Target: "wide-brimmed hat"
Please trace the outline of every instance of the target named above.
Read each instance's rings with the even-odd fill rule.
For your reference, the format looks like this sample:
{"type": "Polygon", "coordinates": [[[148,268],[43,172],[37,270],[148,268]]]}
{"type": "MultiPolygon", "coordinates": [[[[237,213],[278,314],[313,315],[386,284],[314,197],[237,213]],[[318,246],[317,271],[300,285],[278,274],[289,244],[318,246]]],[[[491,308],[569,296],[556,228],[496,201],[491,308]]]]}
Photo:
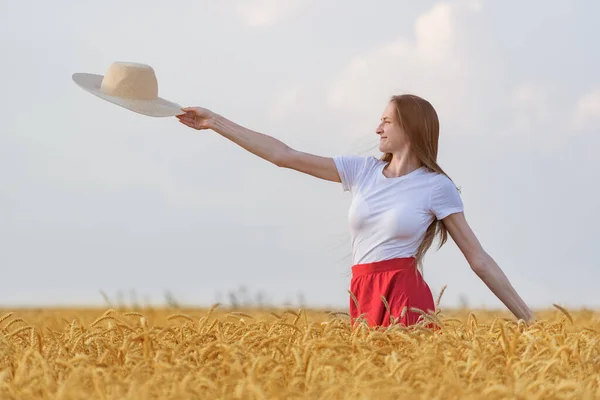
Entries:
{"type": "Polygon", "coordinates": [[[74,82],[85,90],[105,100],[138,113],[155,117],[169,117],[184,114],[179,104],[158,97],[158,85],[154,69],[150,66],[142,63],[120,62],[114,62],[109,67],[104,76],[90,73],[76,73],[71,76],[74,82]]]}

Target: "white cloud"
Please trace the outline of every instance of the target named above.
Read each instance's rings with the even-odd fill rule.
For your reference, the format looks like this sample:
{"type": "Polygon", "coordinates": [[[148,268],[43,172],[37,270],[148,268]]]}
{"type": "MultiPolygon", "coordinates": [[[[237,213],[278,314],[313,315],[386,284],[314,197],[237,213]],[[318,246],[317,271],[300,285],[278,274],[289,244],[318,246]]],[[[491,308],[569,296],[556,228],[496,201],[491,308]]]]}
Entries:
{"type": "MultiPolygon", "coordinates": [[[[414,24],[412,35],[399,37],[371,50],[356,56],[336,75],[326,94],[328,106],[338,112],[347,113],[353,125],[360,125],[369,120],[373,127],[391,94],[412,93],[423,97],[431,102],[438,113],[444,131],[456,135],[492,135],[508,141],[532,145],[537,149],[556,150],[569,136],[564,134],[568,127],[568,114],[561,105],[553,84],[531,80],[516,85],[509,74],[504,74],[502,59],[488,59],[496,53],[481,54],[481,43],[472,39],[478,26],[471,23],[482,9],[482,2],[473,0],[452,2],[439,2],[418,17],[414,24]]],[[[589,124],[600,117],[600,91],[594,91],[583,97],[578,104],[576,119],[580,125],[589,124]]],[[[362,135],[363,125],[355,132],[362,135]]]]}
{"type": "Polygon", "coordinates": [[[595,126],[600,128],[600,87],[592,90],[581,97],[576,104],[572,116],[572,127],[577,130],[586,129],[590,129],[595,126]]]}
{"type": "MultiPolygon", "coordinates": [[[[508,98],[504,122],[499,124],[500,129],[496,129],[495,133],[509,141],[523,145],[528,145],[538,151],[543,151],[553,153],[561,150],[568,144],[570,137],[569,112],[560,101],[555,88],[549,83],[524,82],[513,89],[508,98]]],[[[497,107],[502,108],[502,97],[500,102],[496,101],[497,107]]]]}
{"type": "Polygon", "coordinates": [[[539,128],[547,124],[557,117],[557,114],[553,112],[553,107],[549,99],[549,95],[547,89],[541,85],[528,82],[518,86],[512,93],[512,124],[511,129],[507,132],[511,135],[538,135],[539,128]]]}
{"type": "Polygon", "coordinates": [[[564,107],[557,99],[557,95],[553,93],[551,85],[528,82],[516,87],[512,92],[509,110],[509,119],[505,130],[498,133],[506,137],[517,137],[520,143],[528,142],[534,145],[537,149],[556,150],[567,144],[571,135],[596,127],[600,127],[600,88],[592,90],[579,99],[572,110],[564,107]]]}
{"type": "Polygon", "coordinates": [[[236,0],[232,6],[232,11],[240,17],[245,24],[251,27],[265,28],[273,25],[283,19],[286,18],[299,9],[307,4],[311,0],[288,0],[284,1],[280,0],[236,0]]]}
{"type": "Polygon", "coordinates": [[[436,5],[429,11],[418,18],[415,23],[415,29],[416,41],[414,45],[417,57],[423,62],[428,65],[433,65],[439,62],[445,62],[450,61],[450,57],[456,45],[456,28],[454,25],[453,17],[454,9],[450,4],[441,3],[436,5]]]}
{"type": "Polygon", "coordinates": [[[274,120],[280,120],[291,114],[298,105],[305,91],[303,86],[296,85],[289,88],[278,95],[276,97],[267,110],[267,116],[274,120]]]}
{"type": "Polygon", "coordinates": [[[542,88],[537,85],[528,82],[517,87],[513,94],[514,103],[519,106],[524,106],[529,105],[534,102],[538,101],[543,98],[542,88]]]}
{"type": "Polygon", "coordinates": [[[359,55],[350,61],[337,76],[328,90],[327,101],[331,108],[342,111],[348,111],[360,118],[372,118],[383,110],[386,101],[391,95],[410,92],[426,98],[438,109],[449,115],[459,113],[461,101],[469,92],[469,56],[462,45],[460,24],[461,18],[477,12],[479,8],[472,6],[471,2],[457,2],[455,3],[438,3],[418,18],[414,25],[414,39],[400,37],[368,52],[359,55]]]}
{"type": "Polygon", "coordinates": [[[466,2],[466,6],[471,9],[475,11],[480,11],[483,7],[483,0],[471,0],[466,2]]]}

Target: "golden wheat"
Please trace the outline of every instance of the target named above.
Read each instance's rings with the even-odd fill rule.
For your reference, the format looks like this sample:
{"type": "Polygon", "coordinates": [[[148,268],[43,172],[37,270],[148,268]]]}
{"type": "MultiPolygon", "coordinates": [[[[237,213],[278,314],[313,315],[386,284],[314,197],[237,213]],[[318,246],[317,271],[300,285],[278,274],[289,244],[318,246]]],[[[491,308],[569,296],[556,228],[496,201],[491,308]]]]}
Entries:
{"type": "Polygon", "coordinates": [[[339,311],[297,310],[222,310],[216,305],[209,309],[87,310],[68,309],[56,310],[13,310],[0,317],[0,398],[5,399],[273,399],[336,399],[340,398],[377,399],[428,398],[493,399],[508,398],[537,399],[600,398],[600,313],[590,310],[569,311],[560,306],[536,313],[538,320],[532,324],[516,321],[504,312],[458,310],[428,314],[422,323],[409,327],[398,325],[374,329],[358,321],[351,327],[347,313],[339,311]],[[431,330],[427,326],[431,321],[441,329],[431,330]]]}

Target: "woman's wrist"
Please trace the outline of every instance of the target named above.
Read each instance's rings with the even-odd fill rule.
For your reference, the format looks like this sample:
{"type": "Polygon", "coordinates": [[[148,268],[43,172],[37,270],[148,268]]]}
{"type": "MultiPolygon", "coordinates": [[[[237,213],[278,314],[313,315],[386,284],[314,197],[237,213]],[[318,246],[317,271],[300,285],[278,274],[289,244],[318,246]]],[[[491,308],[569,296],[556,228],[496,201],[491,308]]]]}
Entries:
{"type": "Polygon", "coordinates": [[[211,111],[211,114],[209,118],[208,117],[206,123],[207,121],[208,128],[212,130],[217,131],[218,127],[223,125],[222,123],[223,117],[211,111]]]}

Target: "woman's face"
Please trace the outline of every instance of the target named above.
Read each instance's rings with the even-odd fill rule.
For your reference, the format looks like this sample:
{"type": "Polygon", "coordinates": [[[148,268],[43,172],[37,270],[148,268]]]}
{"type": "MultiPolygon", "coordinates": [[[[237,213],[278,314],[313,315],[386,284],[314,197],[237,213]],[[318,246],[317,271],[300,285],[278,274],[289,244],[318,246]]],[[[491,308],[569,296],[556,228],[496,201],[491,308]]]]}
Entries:
{"type": "Polygon", "coordinates": [[[382,153],[394,153],[399,152],[406,148],[408,141],[407,135],[406,134],[400,125],[395,104],[390,102],[382,114],[381,121],[376,130],[376,133],[380,136],[379,149],[382,153]]]}

